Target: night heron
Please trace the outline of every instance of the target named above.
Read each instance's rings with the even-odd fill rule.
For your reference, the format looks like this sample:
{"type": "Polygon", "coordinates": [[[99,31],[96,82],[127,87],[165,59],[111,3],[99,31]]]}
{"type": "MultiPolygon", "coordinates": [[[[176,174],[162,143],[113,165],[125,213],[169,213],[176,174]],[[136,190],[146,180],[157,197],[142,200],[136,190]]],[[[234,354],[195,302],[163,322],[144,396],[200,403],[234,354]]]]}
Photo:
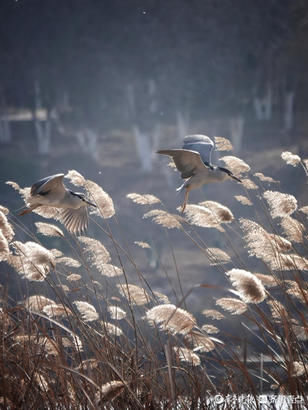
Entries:
{"type": "Polygon", "coordinates": [[[64,174],[55,174],[42,179],[33,184],[31,187],[30,195],[27,199],[27,208],[20,213],[20,216],[31,212],[37,208],[43,206],[53,207],[61,209],[58,218],[71,233],[78,233],[84,231],[88,225],[88,206],[96,207],[96,205],[87,200],[84,194],[71,191],[72,190],[67,189],[63,183],[64,174]]]}
{"type": "Polygon", "coordinates": [[[172,157],[177,169],[181,172],[181,177],[186,180],[176,191],[181,191],[185,189],[185,196],[182,208],[182,214],[184,211],[187,203],[190,190],[198,188],[205,184],[216,182],[222,182],[231,178],[239,182],[242,181],[226,168],[213,165],[211,161],[211,157],[214,146],[214,142],[207,136],[203,135],[189,135],[184,138],[183,149],[158,150],[157,153],[172,157]]]}

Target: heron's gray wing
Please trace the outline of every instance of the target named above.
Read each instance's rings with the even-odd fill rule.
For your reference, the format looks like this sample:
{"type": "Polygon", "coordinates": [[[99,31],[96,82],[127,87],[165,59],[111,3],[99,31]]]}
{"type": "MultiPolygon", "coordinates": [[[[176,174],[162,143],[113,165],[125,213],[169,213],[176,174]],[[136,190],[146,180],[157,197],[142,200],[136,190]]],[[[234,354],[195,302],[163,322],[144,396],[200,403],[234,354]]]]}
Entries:
{"type": "Polygon", "coordinates": [[[47,194],[49,191],[58,192],[62,194],[65,192],[65,188],[63,184],[63,180],[64,174],[54,174],[56,175],[49,176],[38,181],[31,186],[31,195],[38,195],[36,194],[42,195],[47,194]]]}
{"type": "Polygon", "coordinates": [[[83,206],[81,208],[75,209],[70,208],[61,210],[60,214],[57,219],[64,225],[69,232],[76,234],[81,233],[87,229],[88,225],[88,212],[87,207],[83,206]]]}
{"type": "Polygon", "coordinates": [[[192,176],[199,170],[204,170],[205,166],[198,152],[188,150],[184,149],[173,149],[171,150],[161,150],[156,152],[159,154],[167,155],[172,157],[177,168],[181,173],[181,178],[188,178],[192,176]]]}
{"type": "Polygon", "coordinates": [[[203,161],[207,166],[212,165],[211,159],[212,151],[214,147],[214,142],[209,137],[204,135],[197,134],[195,135],[189,135],[184,138],[183,146],[183,150],[184,149],[195,151],[199,153],[203,161]]]}

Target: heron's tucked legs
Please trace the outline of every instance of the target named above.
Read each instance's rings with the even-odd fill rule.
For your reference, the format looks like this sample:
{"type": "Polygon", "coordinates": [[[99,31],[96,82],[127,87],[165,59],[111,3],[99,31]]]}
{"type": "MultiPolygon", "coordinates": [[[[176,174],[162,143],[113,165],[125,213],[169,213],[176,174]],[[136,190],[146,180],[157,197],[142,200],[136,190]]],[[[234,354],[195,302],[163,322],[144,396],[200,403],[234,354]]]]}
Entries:
{"type": "Polygon", "coordinates": [[[188,199],[190,190],[190,187],[189,186],[187,187],[186,188],[184,200],[182,207],[182,208],[181,212],[184,213],[188,199]]]}
{"type": "Polygon", "coordinates": [[[23,211],[19,213],[20,216],[30,213],[35,209],[39,207],[39,205],[34,205],[36,206],[33,206],[29,208],[24,209],[23,211]]]}

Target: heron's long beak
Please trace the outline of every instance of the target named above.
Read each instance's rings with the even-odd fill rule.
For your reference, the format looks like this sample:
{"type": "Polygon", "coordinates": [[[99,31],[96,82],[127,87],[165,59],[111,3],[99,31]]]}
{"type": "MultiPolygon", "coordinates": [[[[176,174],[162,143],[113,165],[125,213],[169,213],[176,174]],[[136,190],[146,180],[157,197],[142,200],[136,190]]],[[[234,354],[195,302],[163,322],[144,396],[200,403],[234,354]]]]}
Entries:
{"type": "Polygon", "coordinates": [[[87,200],[83,200],[89,205],[95,207],[97,207],[97,205],[87,200]]]}
{"type": "Polygon", "coordinates": [[[232,174],[231,173],[230,177],[238,182],[242,183],[242,180],[238,178],[232,174]]]}

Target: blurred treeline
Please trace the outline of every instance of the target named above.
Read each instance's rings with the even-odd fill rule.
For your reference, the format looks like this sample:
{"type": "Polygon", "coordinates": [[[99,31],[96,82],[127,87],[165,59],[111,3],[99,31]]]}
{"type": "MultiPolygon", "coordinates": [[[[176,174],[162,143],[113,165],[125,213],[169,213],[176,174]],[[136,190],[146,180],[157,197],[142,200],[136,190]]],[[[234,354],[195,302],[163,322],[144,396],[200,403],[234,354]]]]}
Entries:
{"type": "MultiPolygon", "coordinates": [[[[39,84],[43,106],[50,110],[56,107],[63,112],[69,108],[75,122],[94,125],[98,130],[106,130],[120,124],[126,125],[136,115],[146,128],[149,122],[169,122],[178,112],[188,113],[191,119],[214,115],[255,115],[263,97],[271,100],[271,119],[284,117],[288,94],[297,120],[303,117],[308,105],[307,94],[308,82],[306,72],[308,57],[308,2],[300,0],[221,0],[141,0],[2,0],[0,6],[0,100],[2,109],[10,107],[30,107],[35,105],[35,84],[39,84]]],[[[293,118],[288,120],[287,127],[294,126],[293,118]]]]}

